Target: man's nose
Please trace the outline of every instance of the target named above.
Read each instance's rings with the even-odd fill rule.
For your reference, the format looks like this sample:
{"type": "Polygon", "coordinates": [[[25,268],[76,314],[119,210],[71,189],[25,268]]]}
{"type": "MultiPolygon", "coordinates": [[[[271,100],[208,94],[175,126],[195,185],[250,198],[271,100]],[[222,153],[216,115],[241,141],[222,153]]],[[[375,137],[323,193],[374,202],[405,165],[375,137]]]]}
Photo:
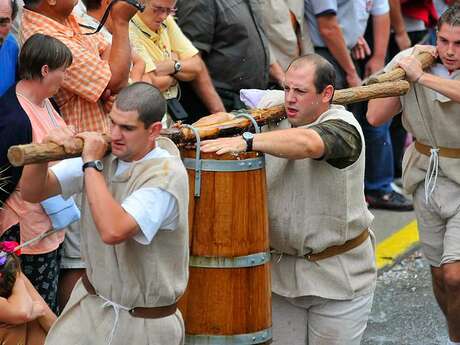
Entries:
{"type": "Polygon", "coordinates": [[[296,99],[295,95],[294,90],[287,90],[289,91],[285,91],[285,98],[287,102],[292,103],[296,101],[296,99]]]}
{"type": "Polygon", "coordinates": [[[111,129],[111,135],[112,139],[119,139],[121,136],[121,132],[119,126],[112,124],[111,129]]]}

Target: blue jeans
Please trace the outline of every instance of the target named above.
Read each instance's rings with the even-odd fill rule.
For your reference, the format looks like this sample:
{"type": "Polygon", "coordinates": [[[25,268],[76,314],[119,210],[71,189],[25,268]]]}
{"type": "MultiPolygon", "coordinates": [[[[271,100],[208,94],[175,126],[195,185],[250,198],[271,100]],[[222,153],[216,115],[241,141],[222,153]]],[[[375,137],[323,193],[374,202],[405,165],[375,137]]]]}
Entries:
{"type": "Polygon", "coordinates": [[[394,164],[392,143],[390,133],[391,120],[384,124],[378,127],[374,127],[369,124],[365,116],[366,112],[364,111],[355,111],[354,114],[362,127],[365,139],[366,149],[365,178],[365,191],[378,191],[387,193],[392,191],[391,183],[394,181],[394,164]]]}

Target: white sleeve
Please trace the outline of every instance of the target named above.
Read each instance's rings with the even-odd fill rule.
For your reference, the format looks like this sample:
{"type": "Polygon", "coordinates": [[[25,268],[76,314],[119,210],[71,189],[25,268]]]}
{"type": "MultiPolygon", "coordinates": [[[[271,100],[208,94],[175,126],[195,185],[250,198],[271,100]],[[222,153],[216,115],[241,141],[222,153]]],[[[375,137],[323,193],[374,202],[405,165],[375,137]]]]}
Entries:
{"type": "Polygon", "coordinates": [[[174,196],[165,190],[158,188],[142,188],[137,190],[123,201],[121,207],[134,218],[141,231],[132,238],[139,243],[145,245],[149,245],[159,229],[174,230],[178,224],[179,215],[177,202],[174,196]]]}
{"type": "Polygon", "coordinates": [[[82,168],[83,162],[81,157],[76,157],[78,158],[67,159],[60,162],[50,168],[56,177],[60,184],[63,198],[66,199],[73,195],[82,191],[83,185],[83,173],[82,168]]]}
{"type": "Polygon", "coordinates": [[[388,13],[390,9],[388,0],[374,0],[373,3],[371,11],[371,15],[376,16],[383,15],[388,13]]]}
{"type": "Polygon", "coordinates": [[[310,0],[313,10],[315,16],[328,11],[333,12],[337,14],[338,8],[337,4],[337,0],[310,0]]]}

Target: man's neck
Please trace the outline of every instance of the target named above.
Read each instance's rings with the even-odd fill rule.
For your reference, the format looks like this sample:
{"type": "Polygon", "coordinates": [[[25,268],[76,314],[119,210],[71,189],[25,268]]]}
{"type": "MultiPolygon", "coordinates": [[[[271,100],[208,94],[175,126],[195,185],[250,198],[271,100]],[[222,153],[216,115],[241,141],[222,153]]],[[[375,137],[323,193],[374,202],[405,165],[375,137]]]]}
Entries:
{"type": "Polygon", "coordinates": [[[53,7],[45,6],[39,6],[36,8],[27,8],[26,6],[27,9],[35,12],[45,16],[61,24],[62,25],[66,25],[66,22],[68,18],[68,15],[63,15],[55,11],[53,7]]]}

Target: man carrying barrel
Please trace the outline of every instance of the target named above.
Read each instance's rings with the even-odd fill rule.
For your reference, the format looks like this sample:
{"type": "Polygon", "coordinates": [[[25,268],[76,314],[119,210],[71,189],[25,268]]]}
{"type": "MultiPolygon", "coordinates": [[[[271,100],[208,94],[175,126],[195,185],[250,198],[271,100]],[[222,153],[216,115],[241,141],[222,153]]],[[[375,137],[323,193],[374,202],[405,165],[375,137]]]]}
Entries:
{"type": "Polygon", "coordinates": [[[378,125],[386,121],[402,110],[403,125],[417,139],[406,151],[403,162],[403,184],[406,191],[412,193],[422,249],[424,254],[431,266],[434,294],[447,320],[450,340],[448,344],[460,344],[460,138],[459,133],[460,93],[460,5],[453,5],[439,18],[436,47],[426,46],[416,46],[414,50],[427,50],[439,57],[439,62],[424,72],[410,50],[401,52],[387,68],[396,63],[405,70],[407,79],[411,81],[411,90],[401,98],[397,97],[371,100],[367,116],[370,125],[378,125]]]}
{"type": "Polygon", "coordinates": [[[364,141],[362,131],[354,116],[342,106],[330,105],[334,93],[335,71],[331,64],[317,54],[310,54],[294,60],[287,69],[285,79],[285,108],[288,118],[277,125],[269,125],[269,131],[258,134],[246,133],[242,136],[203,141],[202,151],[222,154],[228,152],[260,151],[266,153],[268,184],[270,230],[270,244],[274,251],[272,271],[274,344],[285,344],[288,335],[291,339],[297,328],[305,331],[297,338],[298,343],[337,345],[356,345],[360,343],[370,313],[376,277],[372,234],[368,228],[374,218],[367,208],[364,196],[364,141]]]}
{"type": "MultiPolygon", "coordinates": [[[[178,345],[183,343],[184,336],[182,316],[176,307],[176,302],[186,288],[188,275],[188,178],[177,148],[169,139],[159,137],[162,118],[166,109],[166,103],[158,89],[146,83],[141,82],[130,85],[121,91],[109,115],[111,122],[111,154],[106,156],[107,145],[100,133],[86,132],[76,135],[84,141],[82,157],[63,161],[49,169],[46,164],[29,165],[24,169],[22,190],[24,199],[35,202],[57,194],[69,196],[83,189],[81,239],[81,250],[86,263],[86,272],[76,285],[63,313],[48,335],[46,344],[123,345],[127,343],[138,344],[159,344],[178,345]]],[[[52,132],[44,140],[65,146],[66,152],[75,151],[75,139],[68,128],[52,132]]]]}

